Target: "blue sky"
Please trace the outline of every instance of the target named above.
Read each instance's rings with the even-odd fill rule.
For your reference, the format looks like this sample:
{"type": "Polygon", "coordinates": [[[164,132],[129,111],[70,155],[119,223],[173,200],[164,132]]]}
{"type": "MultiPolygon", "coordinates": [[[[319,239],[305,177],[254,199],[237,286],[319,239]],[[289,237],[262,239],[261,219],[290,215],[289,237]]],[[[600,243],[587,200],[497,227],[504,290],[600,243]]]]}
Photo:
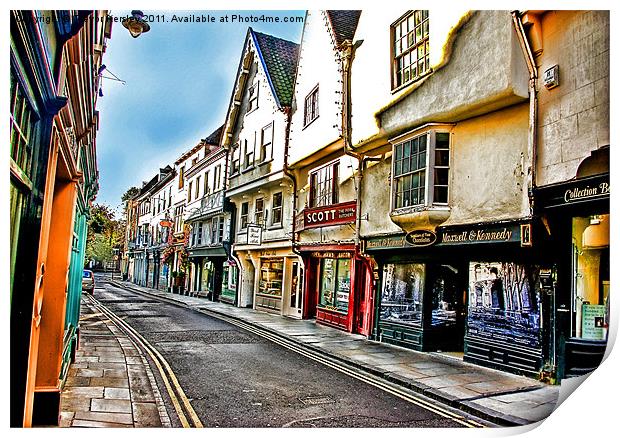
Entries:
{"type": "MultiPolygon", "coordinates": [[[[142,181],[150,179],[160,168],[173,163],[175,159],[223,123],[248,25],[256,30],[300,43],[303,23],[219,23],[219,17],[232,14],[277,16],[281,17],[304,16],[303,11],[167,11],[144,10],[144,14],[159,14],[170,20],[172,16],[211,15],[216,17],[216,23],[151,23],[151,31],[133,39],[119,21],[114,24],[103,62],[113,74],[124,80],[126,84],[106,79],[102,81],[103,97],[99,98],[100,125],[97,142],[100,190],[95,202],[108,204],[113,208],[119,207],[123,193],[131,186],[141,186],[142,181]]],[[[112,11],[111,15],[124,16],[131,11],[112,11]]],[[[103,76],[111,76],[107,71],[103,76]]]]}

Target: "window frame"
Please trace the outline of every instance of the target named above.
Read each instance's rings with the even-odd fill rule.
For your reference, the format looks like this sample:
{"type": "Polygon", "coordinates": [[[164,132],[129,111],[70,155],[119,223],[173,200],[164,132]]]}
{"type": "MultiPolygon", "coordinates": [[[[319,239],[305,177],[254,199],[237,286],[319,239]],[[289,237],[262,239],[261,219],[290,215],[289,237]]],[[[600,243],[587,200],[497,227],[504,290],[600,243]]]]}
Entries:
{"type": "Polygon", "coordinates": [[[240,230],[243,230],[247,229],[248,224],[249,212],[250,208],[249,204],[249,200],[241,203],[240,210],[240,230]],[[244,211],[244,206],[245,208],[245,214],[244,211]],[[245,221],[245,226],[244,224],[245,221]]]}
{"type": "Polygon", "coordinates": [[[261,134],[260,155],[260,159],[259,163],[262,163],[272,158],[273,154],[273,126],[274,124],[273,121],[261,128],[261,134]],[[268,137],[268,142],[265,142],[265,132],[268,128],[270,133],[268,137]]]}
{"type": "Polygon", "coordinates": [[[283,223],[283,192],[281,191],[272,194],[271,215],[271,226],[276,227],[281,227],[283,223]],[[279,196],[279,205],[276,205],[276,197],[279,196]],[[280,217],[278,222],[275,219],[278,213],[280,217]]]}
{"type": "MultiPolygon", "coordinates": [[[[450,203],[450,184],[452,156],[452,132],[449,126],[433,126],[431,127],[406,134],[396,139],[390,140],[392,144],[392,152],[391,175],[390,179],[391,185],[391,211],[396,212],[404,210],[428,207],[449,207],[450,203]],[[426,136],[425,164],[423,169],[411,170],[397,175],[397,148],[411,141],[426,136]],[[399,180],[410,176],[418,172],[423,172],[424,178],[424,184],[423,189],[424,197],[424,201],[415,204],[403,205],[399,205],[399,193],[404,193],[399,190],[399,180]],[[436,157],[437,151],[447,152],[448,161],[448,165],[440,164],[436,164],[436,157]],[[437,147],[437,134],[446,134],[448,137],[447,147],[437,147]],[[435,180],[440,171],[447,171],[447,184],[438,184],[435,180]],[[445,187],[445,202],[436,200],[437,196],[436,187],[445,187]]],[[[400,160],[404,161],[404,157],[400,160]]]]}
{"type": "Polygon", "coordinates": [[[254,224],[261,226],[265,225],[265,199],[264,197],[260,197],[255,199],[254,208],[254,224]],[[259,203],[261,207],[259,211],[259,203]],[[260,214],[260,219],[259,217],[260,214]]]}
{"type": "Polygon", "coordinates": [[[315,120],[319,117],[319,84],[316,84],[310,92],[306,96],[304,100],[304,128],[309,125],[315,120]],[[313,111],[311,114],[309,111],[311,108],[313,111]]]}
{"type": "Polygon", "coordinates": [[[308,204],[310,208],[334,205],[338,203],[339,197],[339,183],[338,179],[339,175],[339,160],[336,160],[315,169],[309,173],[309,184],[310,186],[308,204]],[[328,180],[331,187],[330,188],[330,193],[322,194],[320,198],[317,197],[317,184],[326,185],[328,180]],[[331,168],[331,177],[321,182],[317,182],[319,175],[328,168],[331,168]],[[321,201],[327,195],[330,200],[321,201]]]}
{"type": "Polygon", "coordinates": [[[430,10],[411,10],[400,17],[390,25],[390,31],[391,87],[393,92],[397,91],[413,83],[431,72],[429,43],[430,37],[430,10]],[[409,39],[409,34],[415,38],[412,44],[403,49],[397,54],[396,47],[399,42],[409,39]],[[400,71],[407,69],[411,71],[414,64],[416,65],[416,75],[410,75],[406,81],[403,74],[402,80],[399,76],[400,71]],[[407,23],[407,30],[405,35],[401,35],[397,38],[397,30],[403,23],[407,23]],[[409,57],[409,63],[405,69],[399,70],[399,60],[409,57]],[[421,39],[416,39],[416,29],[421,27],[421,39]],[[417,12],[421,14],[421,19],[418,25],[415,24],[417,12]],[[413,30],[408,29],[410,17],[413,19],[413,30]],[[424,71],[420,72],[419,68],[420,64],[420,60],[423,60],[424,71]],[[423,48],[422,58],[420,57],[418,48],[423,48]],[[411,58],[415,53],[415,60],[413,63],[411,58]]]}
{"type": "Polygon", "coordinates": [[[258,109],[259,89],[259,80],[256,80],[248,89],[248,107],[247,114],[248,114],[258,109]]]}
{"type": "MultiPolygon", "coordinates": [[[[253,168],[255,164],[255,153],[256,141],[250,147],[250,142],[246,139],[244,142],[244,158],[243,162],[244,166],[244,170],[247,170],[253,168]]],[[[256,134],[254,139],[256,140],[256,134]]]]}

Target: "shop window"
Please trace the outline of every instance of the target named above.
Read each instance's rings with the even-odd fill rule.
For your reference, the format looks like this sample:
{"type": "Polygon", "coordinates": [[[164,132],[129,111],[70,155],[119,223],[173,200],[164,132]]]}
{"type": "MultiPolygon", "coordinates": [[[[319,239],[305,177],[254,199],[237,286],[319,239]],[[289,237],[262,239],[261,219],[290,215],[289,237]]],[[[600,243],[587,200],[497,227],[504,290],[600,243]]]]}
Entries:
{"type": "Polygon", "coordinates": [[[572,336],[583,339],[601,341],[606,340],[609,321],[610,257],[609,246],[609,214],[584,217],[573,217],[572,222],[573,260],[573,273],[572,336]]]}
{"type": "Polygon", "coordinates": [[[304,126],[308,125],[313,121],[318,118],[319,114],[318,100],[319,94],[319,88],[318,83],[313,90],[307,95],[305,99],[304,112],[304,126]]]}
{"type": "Polygon", "coordinates": [[[412,82],[418,79],[429,71],[429,10],[417,10],[408,13],[397,21],[391,27],[392,53],[393,60],[392,65],[392,89],[396,89],[412,82]]]}
{"type": "Polygon", "coordinates": [[[320,264],[320,296],[319,305],[323,308],[348,313],[348,308],[350,288],[350,259],[342,259],[322,258],[320,264]]]}
{"type": "Polygon", "coordinates": [[[467,334],[505,342],[513,342],[535,348],[540,348],[540,315],[539,311],[540,297],[540,269],[536,266],[523,265],[510,262],[471,262],[469,268],[469,297],[467,323],[467,334]]]}
{"type": "Polygon", "coordinates": [[[261,260],[259,291],[260,294],[277,297],[281,297],[282,293],[282,286],[284,266],[283,259],[279,258],[280,259],[265,259],[261,260]]]}
{"type": "Polygon", "coordinates": [[[309,207],[317,207],[335,204],[338,202],[338,162],[334,162],[322,167],[310,173],[310,192],[309,207]]]}
{"type": "Polygon", "coordinates": [[[394,145],[393,164],[394,195],[393,202],[394,209],[417,206],[447,205],[448,201],[449,171],[450,151],[449,147],[450,141],[450,133],[430,131],[394,145]]]}
{"type": "Polygon", "coordinates": [[[272,203],[272,208],[271,225],[282,225],[282,191],[277,193],[273,194],[272,203]]]}
{"type": "Polygon", "coordinates": [[[240,225],[240,229],[246,229],[248,224],[249,206],[249,202],[244,202],[241,204],[240,225]]]}
{"type": "Polygon", "coordinates": [[[264,198],[259,198],[255,200],[254,219],[254,224],[262,226],[264,223],[264,198]]]}
{"type": "Polygon", "coordinates": [[[271,158],[272,154],[272,149],[273,127],[273,123],[270,124],[262,128],[261,135],[260,162],[263,162],[271,158]]]}
{"type": "Polygon", "coordinates": [[[383,269],[383,280],[380,313],[380,317],[381,321],[388,321],[411,325],[420,327],[422,320],[422,311],[424,284],[424,264],[400,263],[398,264],[386,264],[383,269]]]}

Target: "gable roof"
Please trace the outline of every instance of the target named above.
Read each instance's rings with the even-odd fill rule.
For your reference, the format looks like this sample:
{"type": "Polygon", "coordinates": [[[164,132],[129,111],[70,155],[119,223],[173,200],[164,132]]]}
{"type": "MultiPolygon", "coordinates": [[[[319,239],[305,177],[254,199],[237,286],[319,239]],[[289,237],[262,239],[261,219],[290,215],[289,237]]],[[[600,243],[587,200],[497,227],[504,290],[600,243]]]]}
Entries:
{"type": "Polygon", "coordinates": [[[330,25],[335,37],[337,46],[339,46],[346,40],[352,40],[354,36],[359,20],[361,14],[361,10],[327,10],[326,13],[330,23],[330,25]]]}
{"type": "Polygon", "coordinates": [[[296,69],[299,53],[299,44],[266,34],[254,31],[250,26],[249,31],[253,38],[257,49],[258,55],[262,63],[274,95],[280,108],[284,106],[290,106],[292,101],[296,69]]]}

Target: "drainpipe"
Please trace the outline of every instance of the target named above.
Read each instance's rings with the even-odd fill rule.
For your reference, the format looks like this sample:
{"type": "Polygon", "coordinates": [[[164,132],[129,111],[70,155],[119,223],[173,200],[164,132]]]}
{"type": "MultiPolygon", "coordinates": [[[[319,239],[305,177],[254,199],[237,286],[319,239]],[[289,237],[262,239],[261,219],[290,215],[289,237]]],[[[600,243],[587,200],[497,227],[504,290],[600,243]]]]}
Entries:
{"type": "Polygon", "coordinates": [[[283,172],[292,182],[293,188],[293,214],[291,242],[292,251],[301,258],[302,256],[300,251],[295,247],[296,239],[296,227],[297,205],[298,196],[297,195],[297,181],[293,172],[288,167],[289,141],[291,118],[291,107],[285,107],[284,112],[286,117],[285,140],[284,149],[283,172]]]}
{"type": "Polygon", "coordinates": [[[536,182],[537,142],[538,99],[536,85],[538,77],[536,63],[521,20],[519,11],[515,10],[511,12],[513,23],[519,43],[523,52],[529,73],[529,141],[528,141],[531,153],[531,170],[528,185],[528,194],[530,206],[530,215],[533,215],[534,206],[533,189],[536,182]]]}
{"type": "Polygon", "coordinates": [[[358,162],[357,171],[355,175],[356,205],[355,244],[356,251],[359,255],[360,251],[361,208],[361,189],[363,156],[353,151],[351,136],[351,65],[355,56],[355,52],[363,42],[363,40],[359,40],[354,43],[350,40],[345,40],[339,47],[341,55],[342,67],[342,97],[343,101],[341,114],[342,118],[342,136],[344,145],[343,150],[344,154],[355,158],[358,162]]]}

